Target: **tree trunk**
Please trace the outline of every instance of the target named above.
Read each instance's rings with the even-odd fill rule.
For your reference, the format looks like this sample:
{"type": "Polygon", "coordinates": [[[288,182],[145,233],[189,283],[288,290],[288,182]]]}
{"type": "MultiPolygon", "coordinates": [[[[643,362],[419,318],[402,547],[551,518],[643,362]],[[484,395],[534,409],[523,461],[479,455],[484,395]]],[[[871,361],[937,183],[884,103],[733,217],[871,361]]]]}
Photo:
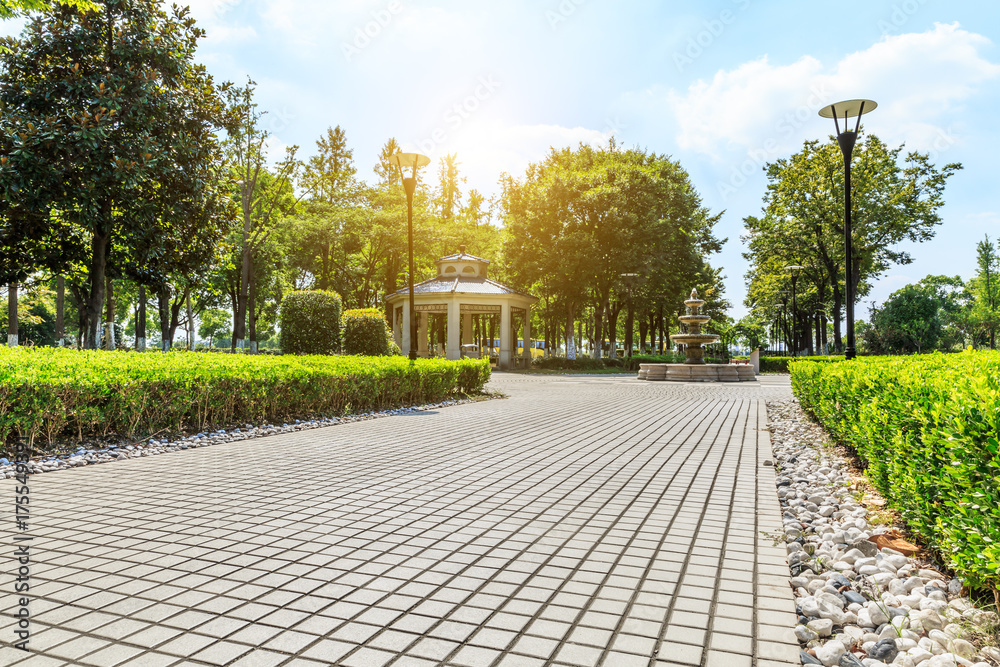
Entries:
{"type": "Polygon", "coordinates": [[[571,304],[567,304],[566,335],[566,349],[567,359],[576,360],[576,352],[574,334],[574,311],[571,304]]]}
{"type": "Polygon", "coordinates": [[[661,303],[659,307],[658,321],[659,327],[659,340],[658,351],[660,355],[664,355],[664,348],[666,344],[666,332],[663,303],[661,303]]]}
{"type": "Polygon", "coordinates": [[[581,354],[583,354],[584,345],[583,322],[582,316],[577,322],[577,339],[581,354]]]}
{"type": "Polygon", "coordinates": [[[625,346],[625,355],[630,358],[632,355],[634,340],[633,342],[634,330],[634,314],[631,299],[629,296],[626,316],[625,331],[625,338],[624,342],[625,346]]]}
{"type": "Polygon", "coordinates": [[[256,328],[257,315],[256,300],[256,278],[253,265],[252,256],[250,260],[251,264],[249,275],[249,279],[248,300],[247,304],[248,312],[249,342],[249,353],[256,354],[258,347],[256,328]]]}
{"type": "Polygon", "coordinates": [[[82,349],[84,345],[87,327],[87,321],[86,306],[88,297],[88,293],[85,287],[75,284],[70,284],[70,291],[73,298],[77,313],[77,321],[78,329],[76,339],[76,349],[82,349]]]}
{"type": "Polygon", "coordinates": [[[65,331],[64,319],[65,313],[65,278],[60,275],[57,279],[57,297],[56,328],[55,334],[58,348],[64,346],[65,331]]]}
{"type": "Polygon", "coordinates": [[[649,328],[648,322],[644,315],[639,322],[639,350],[640,354],[644,354],[646,350],[646,338],[649,328]]]}
{"type": "Polygon", "coordinates": [[[161,343],[161,350],[165,352],[170,350],[172,342],[172,337],[170,329],[170,309],[169,287],[161,287],[157,292],[157,301],[160,327],[161,343]]]}
{"type": "Polygon", "coordinates": [[[603,355],[604,327],[604,322],[603,317],[605,310],[605,303],[602,299],[595,304],[594,313],[594,336],[593,359],[601,359],[603,355]]]}
{"type": "Polygon", "coordinates": [[[616,307],[611,307],[608,313],[609,358],[613,359],[617,359],[617,321],[621,310],[620,306],[616,307]]]}
{"type": "Polygon", "coordinates": [[[834,321],[834,340],[837,353],[843,352],[843,342],[841,329],[842,315],[843,299],[841,291],[836,284],[833,289],[834,299],[834,307],[833,311],[834,321]]]}
{"type": "Polygon", "coordinates": [[[170,305],[170,316],[169,333],[170,347],[172,347],[173,340],[175,337],[177,328],[179,327],[179,319],[180,311],[189,292],[189,288],[186,287],[184,291],[177,300],[173,301],[170,305]]]}
{"type": "Polygon", "coordinates": [[[140,284],[138,294],[138,299],[136,321],[136,350],[139,352],[145,352],[146,348],[146,320],[147,316],[146,311],[146,295],[145,286],[140,284]]]}
{"type": "Polygon", "coordinates": [[[195,334],[193,312],[191,303],[190,290],[186,295],[187,326],[188,338],[187,343],[189,351],[193,351],[195,344],[195,334]]]}
{"type": "Polygon", "coordinates": [[[18,338],[18,282],[11,282],[8,286],[8,347],[17,347],[19,343],[18,338]]]}
{"type": "Polygon", "coordinates": [[[240,284],[237,299],[237,306],[234,314],[233,351],[243,351],[245,344],[248,289],[250,280],[251,250],[249,239],[249,218],[247,218],[244,229],[241,268],[240,284]]]}
{"type": "Polygon", "coordinates": [[[109,351],[114,351],[116,348],[116,344],[114,332],[115,315],[114,310],[115,306],[114,297],[113,284],[110,277],[106,277],[106,313],[105,336],[105,343],[109,351]]]}
{"type": "MultiPolygon", "coordinates": [[[[105,280],[110,240],[109,234],[103,233],[94,233],[91,242],[91,262],[89,274],[90,289],[87,300],[85,312],[86,316],[86,328],[85,348],[90,349],[98,349],[100,345],[101,322],[104,308],[105,292],[105,280]]],[[[106,219],[110,220],[111,215],[110,204],[104,204],[106,219]]]]}

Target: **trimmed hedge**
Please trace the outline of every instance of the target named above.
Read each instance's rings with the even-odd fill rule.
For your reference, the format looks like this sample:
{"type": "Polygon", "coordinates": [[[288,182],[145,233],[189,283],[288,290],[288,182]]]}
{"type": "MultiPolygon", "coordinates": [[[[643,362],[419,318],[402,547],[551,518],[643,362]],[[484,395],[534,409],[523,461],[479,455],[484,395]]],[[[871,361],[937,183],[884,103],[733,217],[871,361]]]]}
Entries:
{"type": "Polygon", "coordinates": [[[789,364],[794,361],[801,360],[806,360],[818,362],[833,362],[844,361],[844,355],[831,355],[827,356],[793,357],[760,357],[760,373],[789,373],[789,364]]]}
{"type": "MultiPolygon", "coordinates": [[[[583,355],[574,360],[567,359],[563,357],[545,357],[533,359],[532,364],[534,368],[550,370],[585,371],[601,370],[611,368],[618,368],[623,372],[638,371],[640,363],[683,363],[685,357],[681,355],[640,355],[636,354],[629,358],[617,358],[613,359],[605,357],[598,359],[583,355]]],[[[727,363],[725,360],[706,358],[706,363],[727,363]]]]}
{"type": "Polygon", "coordinates": [[[318,290],[293,292],[283,298],[280,308],[280,346],[286,354],[330,354],[338,352],[341,346],[341,316],[342,308],[340,295],[332,292],[318,290]]]}
{"type": "Polygon", "coordinates": [[[381,311],[369,308],[346,310],[341,319],[344,352],[349,355],[386,356],[392,354],[392,334],[381,311]]]}
{"type": "Polygon", "coordinates": [[[793,390],[803,405],[841,441],[854,448],[867,465],[867,474],[872,483],[914,530],[940,551],[949,566],[972,586],[1000,587],[1000,352],[966,352],[959,354],[861,358],[845,363],[819,363],[803,360],[791,364],[793,390]]]}
{"type": "Polygon", "coordinates": [[[451,395],[480,393],[491,374],[486,360],[410,360],[400,357],[263,356],[210,354],[112,352],[20,347],[0,349],[0,443],[14,436],[31,442],[73,436],[146,435],[161,431],[291,419],[309,416],[371,411],[440,400],[451,395]]]}

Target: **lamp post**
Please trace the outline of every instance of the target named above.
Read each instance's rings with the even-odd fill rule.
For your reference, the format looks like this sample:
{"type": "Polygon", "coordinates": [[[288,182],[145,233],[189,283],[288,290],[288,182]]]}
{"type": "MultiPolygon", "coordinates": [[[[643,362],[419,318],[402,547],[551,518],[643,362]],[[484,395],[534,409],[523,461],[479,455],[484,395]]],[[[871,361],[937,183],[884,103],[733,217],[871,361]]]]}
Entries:
{"type": "Polygon", "coordinates": [[[846,286],[847,344],[844,357],[848,360],[856,357],[854,318],[855,286],[853,276],[853,254],[851,216],[851,159],[860,126],[861,116],[872,111],[877,107],[877,103],[871,100],[858,99],[839,102],[823,108],[818,112],[821,117],[834,119],[838,143],[842,151],[845,167],[845,211],[844,218],[846,286]],[[848,129],[847,118],[857,117],[856,128],[852,131],[848,129]],[[844,131],[840,131],[839,118],[844,118],[844,131]]]}
{"type": "Polygon", "coordinates": [[[417,180],[417,168],[428,165],[431,160],[426,156],[415,153],[397,153],[390,158],[399,169],[407,199],[408,231],[409,305],[409,333],[410,343],[409,356],[410,360],[417,360],[417,324],[415,314],[413,240],[413,201],[417,180]],[[410,177],[405,176],[403,169],[412,169],[410,177]]]}
{"type": "Polygon", "coordinates": [[[799,347],[798,330],[798,323],[797,319],[798,315],[796,300],[796,286],[798,274],[805,267],[798,265],[790,265],[783,268],[791,273],[792,289],[792,336],[794,349],[792,356],[798,356],[799,347]]]}
{"type": "Polygon", "coordinates": [[[634,321],[633,317],[632,298],[632,286],[634,279],[639,275],[636,273],[621,273],[620,276],[625,279],[628,290],[628,305],[626,337],[626,350],[627,358],[631,360],[632,354],[634,321]]]}

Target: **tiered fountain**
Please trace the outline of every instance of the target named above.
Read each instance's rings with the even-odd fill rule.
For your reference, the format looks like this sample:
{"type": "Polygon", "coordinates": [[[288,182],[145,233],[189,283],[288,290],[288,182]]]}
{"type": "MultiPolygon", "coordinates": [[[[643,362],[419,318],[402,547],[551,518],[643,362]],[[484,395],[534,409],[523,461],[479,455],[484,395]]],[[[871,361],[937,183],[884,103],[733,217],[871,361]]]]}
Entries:
{"type": "Polygon", "coordinates": [[[684,302],[687,308],[687,314],[677,317],[686,329],[686,333],[672,334],[670,338],[672,342],[685,345],[685,360],[683,364],[640,364],[639,380],[691,381],[708,382],[734,382],[755,380],[753,368],[746,364],[705,364],[703,345],[717,342],[721,336],[701,332],[701,327],[710,321],[711,317],[698,313],[705,302],[698,298],[697,290],[692,290],[690,298],[684,302]]]}

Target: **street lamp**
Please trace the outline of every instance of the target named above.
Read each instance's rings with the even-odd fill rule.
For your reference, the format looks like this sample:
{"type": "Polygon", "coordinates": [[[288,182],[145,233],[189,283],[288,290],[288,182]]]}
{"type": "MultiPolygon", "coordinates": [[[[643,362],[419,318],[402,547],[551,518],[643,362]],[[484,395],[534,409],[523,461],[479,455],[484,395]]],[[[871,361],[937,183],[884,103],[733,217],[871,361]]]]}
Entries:
{"type": "Polygon", "coordinates": [[[821,117],[834,119],[838,142],[843,155],[845,167],[845,208],[844,223],[846,266],[847,344],[844,357],[849,360],[856,357],[854,325],[854,312],[855,290],[853,278],[853,256],[851,217],[851,160],[859,129],[861,116],[872,111],[877,107],[877,102],[859,99],[839,102],[823,108],[818,112],[821,117]],[[856,127],[852,132],[848,129],[847,118],[857,117],[856,127]],[[844,118],[844,132],[840,130],[838,118],[844,118]]]}
{"type": "Polygon", "coordinates": [[[413,197],[415,192],[417,180],[417,168],[428,165],[431,161],[428,157],[421,154],[400,152],[393,155],[391,160],[399,169],[407,199],[408,227],[409,296],[409,305],[410,345],[409,356],[410,360],[417,360],[417,324],[415,314],[413,242],[413,197]],[[412,169],[412,175],[408,178],[404,174],[403,169],[412,169]]]}
{"type": "Polygon", "coordinates": [[[798,356],[799,347],[798,332],[798,323],[797,319],[798,315],[796,300],[796,285],[799,272],[806,267],[798,265],[790,265],[783,268],[791,273],[792,289],[792,334],[794,350],[792,356],[798,356]]]}
{"type": "Polygon", "coordinates": [[[630,360],[632,356],[633,334],[634,324],[632,302],[632,286],[634,279],[640,274],[636,273],[621,273],[620,277],[625,278],[628,289],[628,308],[627,321],[626,340],[627,356],[630,360]]]}

